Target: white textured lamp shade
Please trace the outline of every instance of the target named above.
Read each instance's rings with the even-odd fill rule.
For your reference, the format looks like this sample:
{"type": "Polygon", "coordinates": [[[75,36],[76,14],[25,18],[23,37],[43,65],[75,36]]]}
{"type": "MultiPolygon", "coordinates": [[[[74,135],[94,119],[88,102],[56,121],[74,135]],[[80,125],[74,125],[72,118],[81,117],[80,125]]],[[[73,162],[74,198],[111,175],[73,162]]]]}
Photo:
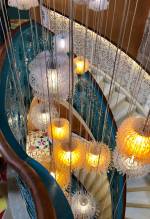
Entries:
{"type": "Polygon", "coordinates": [[[70,133],[69,125],[69,121],[67,119],[61,118],[55,118],[55,120],[54,118],[50,124],[49,123],[48,130],[48,134],[49,138],[54,140],[55,141],[64,142],[68,142],[70,133]]]}
{"type": "Polygon", "coordinates": [[[108,146],[102,143],[92,142],[89,145],[88,151],[86,153],[86,168],[89,170],[97,171],[97,170],[101,172],[105,172],[107,171],[111,161],[111,154],[110,150],[108,146]]]}
{"type": "Polygon", "coordinates": [[[133,156],[137,161],[145,163],[150,163],[150,120],[147,124],[144,131],[144,129],[145,119],[142,117],[130,117],[124,121],[123,122],[119,128],[118,131],[116,140],[117,144],[117,148],[120,155],[123,155],[127,157],[131,157],[133,156]]]}
{"type": "Polygon", "coordinates": [[[52,105],[49,106],[48,104],[44,103],[38,103],[40,104],[36,104],[32,109],[30,114],[30,118],[32,123],[35,127],[36,129],[41,130],[47,130],[48,124],[50,123],[50,119],[53,119],[58,117],[58,113],[55,107],[52,105]]]}
{"type": "Polygon", "coordinates": [[[57,55],[59,54],[63,55],[69,52],[69,34],[67,33],[62,33],[64,34],[59,34],[54,37],[56,49],[56,53],[57,55]]]}
{"type": "Polygon", "coordinates": [[[119,154],[118,150],[116,148],[115,151],[113,153],[113,162],[114,166],[118,171],[119,172],[124,175],[126,174],[128,178],[133,178],[142,177],[146,175],[150,172],[150,165],[145,165],[141,163],[140,162],[135,160],[134,157],[127,157],[119,154]]]}
{"type": "Polygon", "coordinates": [[[89,3],[89,8],[95,11],[107,10],[105,9],[107,9],[109,4],[108,0],[90,0],[89,3]]]}
{"type": "Polygon", "coordinates": [[[82,191],[78,191],[74,194],[73,195],[71,201],[71,206],[75,219],[82,218],[90,219],[94,217],[96,213],[96,203],[94,199],[90,194],[86,193],[85,193],[82,191]]]}
{"type": "Polygon", "coordinates": [[[54,99],[59,97],[61,99],[65,100],[68,98],[69,94],[69,67],[66,65],[63,66],[57,69],[47,68],[45,64],[41,64],[41,62],[39,66],[37,62],[37,65],[33,64],[32,67],[30,66],[31,71],[29,75],[29,80],[31,88],[32,86],[34,96],[46,100],[54,99]]]}
{"type": "Polygon", "coordinates": [[[39,4],[38,0],[8,0],[8,5],[11,7],[15,7],[19,9],[20,10],[29,10],[30,8],[39,6],[39,4]]]}
{"type": "Polygon", "coordinates": [[[86,152],[85,148],[85,144],[76,137],[72,137],[72,143],[70,147],[69,142],[67,143],[62,143],[56,142],[54,146],[53,153],[54,158],[55,162],[55,164],[57,167],[58,168],[67,169],[71,167],[71,170],[75,170],[74,169],[83,167],[85,160],[85,152],[86,152]]]}

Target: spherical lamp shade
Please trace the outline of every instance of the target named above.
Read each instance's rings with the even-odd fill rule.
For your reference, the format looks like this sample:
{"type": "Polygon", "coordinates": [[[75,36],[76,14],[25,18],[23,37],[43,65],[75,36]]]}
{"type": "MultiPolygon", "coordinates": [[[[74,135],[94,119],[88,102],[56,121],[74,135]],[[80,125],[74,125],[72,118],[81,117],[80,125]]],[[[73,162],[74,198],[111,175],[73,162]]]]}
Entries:
{"type": "Polygon", "coordinates": [[[121,125],[118,130],[116,141],[117,141],[117,147],[120,154],[128,157],[132,157],[132,156],[138,161],[146,163],[150,163],[150,123],[149,121],[144,131],[144,129],[145,119],[141,117],[131,117],[127,119],[121,124],[121,125]]]}
{"type": "Polygon", "coordinates": [[[50,173],[55,179],[59,185],[62,189],[66,189],[68,186],[70,182],[70,176],[69,171],[65,170],[67,171],[60,170],[62,169],[58,169],[54,170],[54,169],[52,170],[51,168],[50,173]]]}
{"type": "Polygon", "coordinates": [[[83,218],[90,219],[94,217],[95,216],[97,211],[96,207],[96,203],[93,197],[91,197],[93,196],[87,193],[82,192],[84,191],[78,191],[74,194],[73,194],[71,202],[71,206],[74,216],[76,219],[79,218],[83,218]]]}
{"type": "Polygon", "coordinates": [[[113,162],[114,166],[118,171],[119,172],[124,175],[127,174],[125,175],[129,178],[133,178],[142,177],[146,175],[150,172],[150,165],[142,165],[144,164],[140,162],[135,160],[133,156],[131,157],[127,157],[119,154],[118,150],[116,148],[115,151],[113,153],[113,162]]]}
{"type": "Polygon", "coordinates": [[[55,118],[57,119],[53,119],[51,123],[49,124],[48,129],[48,134],[49,138],[54,140],[55,141],[63,142],[67,142],[69,138],[70,133],[69,122],[67,119],[61,118],[55,118]]]}
{"type": "Polygon", "coordinates": [[[49,105],[43,102],[40,103],[35,105],[32,109],[30,115],[31,122],[35,127],[36,129],[41,130],[47,130],[48,125],[50,122],[50,120],[58,117],[58,113],[55,107],[52,105],[49,106],[49,105]]]}
{"type": "Polygon", "coordinates": [[[56,48],[56,52],[57,56],[59,54],[63,55],[69,52],[69,34],[67,33],[62,33],[64,34],[59,34],[55,36],[54,40],[55,40],[56,48]]]}
{"type": "Polygon", "coordinates": [[[89,69],[89,61],[85,58],[81,56],[77,56],[79,57],[74,58],[74,71],[77,75],[81,75],[88,71],[89,69]]]}
{"type": "Polygon", "coordinates": [[[67,169],[71,167],[72,170],[83,167],[85,160],[85,144],[77,138],[76,137],[72,137],[72,141],[71,146],[67,143],[62,144],[58,142],[54,145],[53,153],[56,166],[59,168],[67,169]]]}
{"type": "Polygon", "coordinates": [[[108,0],[90,0],[89,3],[89,8],[95,11],[107,10],[105,9],[107,9],[109,4],[108,0]]]}
{"type": "Polygon", "coordinates": [[[19,9],[20,10],[29,10],[30,8],[39,6],[39,4],[38,0],[8,0],[8,5],[11,7],[15,7],[19,9]]]}
{"type": "Polygon", "coordinates": [[[67,65],[65,65],[62,67],[56,69],[54,68],[47,68],[47,66],[45,65],[38,65],[38,64],[32,66],[32,70],[29,75],[29,80],[31,88],[32,86],[34,96],[46,100],[56,99],[57,98],[65,100],[68,98],[69,94],[69,69],[67,65]]]}
{"type": "Polygon", "coordinates": [[[102,143],[91,142],[89,145],[88,152],[87,150],[86,157],[86,168],[90,170],[103,172],[107,171],[111,161],[111,154],[110,150],[108,146],[102,143]]]}

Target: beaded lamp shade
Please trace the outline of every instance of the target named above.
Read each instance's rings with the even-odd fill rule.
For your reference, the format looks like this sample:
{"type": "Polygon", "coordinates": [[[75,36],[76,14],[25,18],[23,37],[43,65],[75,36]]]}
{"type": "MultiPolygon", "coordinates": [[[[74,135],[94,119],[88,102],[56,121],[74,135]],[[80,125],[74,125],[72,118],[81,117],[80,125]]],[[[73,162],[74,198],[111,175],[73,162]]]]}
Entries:
{"type": "Polygon", "coordinates": [[[111,154],[110,150],[108,146],[102,143],[91,142],[89,145],[88,152],[87,150],[86,157],[86,168],[90,170],[103,172],[107,171],[111,161],[111,154]]]}
{"type": "Polygon", "coordinates": [[[33,1],[29,0],[9,0],[8,3],[9,6],[11,7],[15,7],[19,9],[20,10],[28,10],[33,7],[37,7],[39,4],[38,0],[31,0],[33,1]]]}
{"type": "Polygon", "coordinates": [[[90,0],[89,3],[89,9],[91,9],[95,11],[107,10],[105,9],[107,9],[109,4],[108,0],[90,0]]]}
{"type": "Polygon", "coordinates": [[[96,203],[93,197],[88,193],[86,193],[82,191],[78,191],[74,194],[73,194],[71,202],[71,206],[74,216],[76,219],[81,218],[83,218],[90,219],[94,217],[96,213],[96,203]]]}
{"type": "Polygon", "coordinates": [[[83,166],[85,162],[85,156],[86,150],[85,143],[81,141],[78,137],[72,136],[71,146],[68,141],[68,143],[64,143],[56,142],[55,146],[54,144],[53,154],[56,166],[59,168],[68,169],[74,170],[74,169],[83,167],[83,166]]]}
{"type": "Polygon", "coordinates": [[[131,157],[133,156],[137,161],[145,163],[150,163],[150,120],[147,124],[145,128],[144,127],[145,123],[145,119],[141,117],[130,117],[123,122],[119,128],[117,135],[116,142],[117,140],[117,148],[120,155],[123,155],[127,157],[131,157]]]}
{"type": "Polygon", "coordinates": [[[49,106],[49,105],[43,102],[42,104],[42,102],[40,103],[35,105],[32,109],[30,114],[30,118],[32,123],[35,127],[36,129],[41,130],[46,130],[51,119],[56,118],[58,117],[58,113],[55,107],[52,105],[49,106]]]}
{"type": "Polygon", "coordinates": [[[146,175],[150,172],[150,165],[144,165],[138,161],[135,160],[133,156],[131,157],[127,157],[119,154],[118,150],[116,148],[115,151],[113,153],[113,162],[114,166],[118,171],[119,172],[124,175],[127,174],[125,175],[129,178],[133,178],[142,177],[146,175]]]}

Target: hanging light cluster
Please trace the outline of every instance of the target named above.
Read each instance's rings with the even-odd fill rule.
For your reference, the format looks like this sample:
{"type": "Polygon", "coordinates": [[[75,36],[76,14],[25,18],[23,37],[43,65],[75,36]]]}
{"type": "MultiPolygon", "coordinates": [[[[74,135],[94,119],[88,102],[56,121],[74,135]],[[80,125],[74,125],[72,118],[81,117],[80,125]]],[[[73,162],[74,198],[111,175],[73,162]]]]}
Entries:
{"type": "Polygon", "coordinates": [[[134,177],[146,175],[150,170],[150,122],[145,123],[145,119],[141,117],[130,117],[123,122],[118,130],[116,142],[117,142],[117,147],[114,152],[113,157],[114,166],[115,166],[117,170],[123,174],[127,174],[128,177],[134,177]]]}
{"type": "Polygon", "coordinates": [[[32,7],[36,7],[39,6],[39,1],[37,0],[8,0],[8,5],[11,7],[15,7],[19,9],[20,10],[28,10],[32,8],[32,7]]]}
{"type": "Polygon", "coordinates": [[[96,215],[97,211],[97,206],[94,198],[88,193],[81,190],[82,191],[78,191],[74,193],[76,194],[73,194],[71,201],[71,206],[75,219],[82,218],[90,219],[94,217],[96,215]]]}
{"type": "Polygon", "coordinates": [[[106,10],[108,8],[109,2],[108,0],[72,0],[77,4],[84,4],[88,6],[89,8],[90,9],[96,11],[106,10]]]}

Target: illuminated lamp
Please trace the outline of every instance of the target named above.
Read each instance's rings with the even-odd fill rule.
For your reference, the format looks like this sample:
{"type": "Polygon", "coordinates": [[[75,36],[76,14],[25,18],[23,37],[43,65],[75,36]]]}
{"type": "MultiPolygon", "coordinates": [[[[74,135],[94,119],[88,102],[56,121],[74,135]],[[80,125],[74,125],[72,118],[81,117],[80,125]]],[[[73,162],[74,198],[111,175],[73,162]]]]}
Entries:
{"type": "Polygon", "coordinates": [[[110,150],[108,146],[102,143],[92,142],[89,144],[89,148],[86,154],[86,168],[89,170],[104,172],[107,171],[111,161],[111,154],[110,150]]]}
{"type": "Polygon", "coordinates": [[[64,171],[60,169],[53,170],[55,169],[50,169],[50,173],[60,186],[62,189],[66,189],[68,186],[70,182],[70,176],[69,171],[66,170],[64,171]]]}
{"type": "Polygon", "coordinates": [[[57,141],[64,142],[68,142],[69,137],[70,133],[69,121],[67,119],[61,118],[55,118],[55,120],[54,118],[50,124],[49,123],[48,130],[48,134],[49,138],[54,140],[57,141]]]}
{"type": "Polygon", "coordinates": [[[146,126],[145,125],[145,119],[142,117],[130,117],[123,121],[123,122],[119,128],[118,131],[116,139],[117,145],[117,149],[121,156],[130,157],[134,157],[134,159],[138,161],[147,164],[145,163],[150,163],[150,121],[148,122],[146,126]]]}
{"type": "Polygon", "coordinates": [[[74,58],[74,71],[77,75],[81,75],[88,71],[89,69],[89,63],[88,59],[85,58],[81,56],[77,56],[79,57],[74,58]]]}
{"type": "Polygon", "coordinates": [[[48,125],[50,122],[50,120],[58,117],[58,113],[55,107],[52,105],[49,106],[47,103],[42,102],[38,104],[36,104],[36,105],[32,107],[31,111],[30,116],[31,123],[35,126],[36,129],[41,130],[46,130],[48,126],[48,125]]]}
{"type": "Polygon", "coordinates": [[[96,214],[97,212],[97,208],[95,200],[92,196],[92,195],[86,192],[85,194],[85,192],[81,190],[82,191],[77,191],[76,193],[72,195],[71,203],[71,207],[75,218],[77,219],[78,218],[84,218],[89,219],[93,218],[96,214]]]}
{"type": "Polygon", "coordinates": [[[29,10],[30,8],[39,6],[39,4],[38,0],[8,0],[8,5],[11,7],[15,7],[19,9],[20,10],[29,10]]]}
{"type": "Polygon", "coordinates": [[[123,175],[125,175],[125,173],[128,178],[133,178],[142,177],[146,175],[150,172],[150,165],[143,165],[145,164],[138,162],[140,161],[136,161],[134,157],[127,157],[119,154],[118,150],[116,148],[115,151],[113,153],[113,162],[114,166],[117,170],[119,172],[123,175]]]}
{"type": "Polygon", "coordinates": [[[85,154],[86,152],[85,147],[85,143],[83,142],[79,139],[75,137],[72,137],[71,145],[68,143],[63,143],[57,142],[54,146],[53,150],[53,154],[55,162],[55,164],[57,167],[58,168],[62,168],[64,169],[71,168],[71,170],[75,170],[74,169],[83,167],[85,160],[85,154]]]}
{"type": "Polygon", "coordinates": [[[108,0],[90,0],[89,3],[89,9],[91,9],[95,11],[107,10],[105,9],[107,9],[109,4],[108,0]]]}
{"type": "Polygon", "coordinates": [[[69,34],[67,33],[62,33],[64,34],[59,34],[54,37],[55,42],[54,42],[56,46],[56,52],[57,56],[59,54],[63,55],[68,53],[69,51],[69,34]]]}
{"type": "Polygon", "coordinates": [[[47,62],[47,66],[45,65],[41,65],[41,62],[40,65],[33,65],[30,72],[29,77],[29,83],[33,90],[33,95],[41,99],[47,100],[51,100],[59,98],[60,99],[66,100],[68,98],[69,94],[69,69],[67,65],[62,66],[56,69],[56,67],[54,64],[53,66],[48,63],[47,62]]]}

